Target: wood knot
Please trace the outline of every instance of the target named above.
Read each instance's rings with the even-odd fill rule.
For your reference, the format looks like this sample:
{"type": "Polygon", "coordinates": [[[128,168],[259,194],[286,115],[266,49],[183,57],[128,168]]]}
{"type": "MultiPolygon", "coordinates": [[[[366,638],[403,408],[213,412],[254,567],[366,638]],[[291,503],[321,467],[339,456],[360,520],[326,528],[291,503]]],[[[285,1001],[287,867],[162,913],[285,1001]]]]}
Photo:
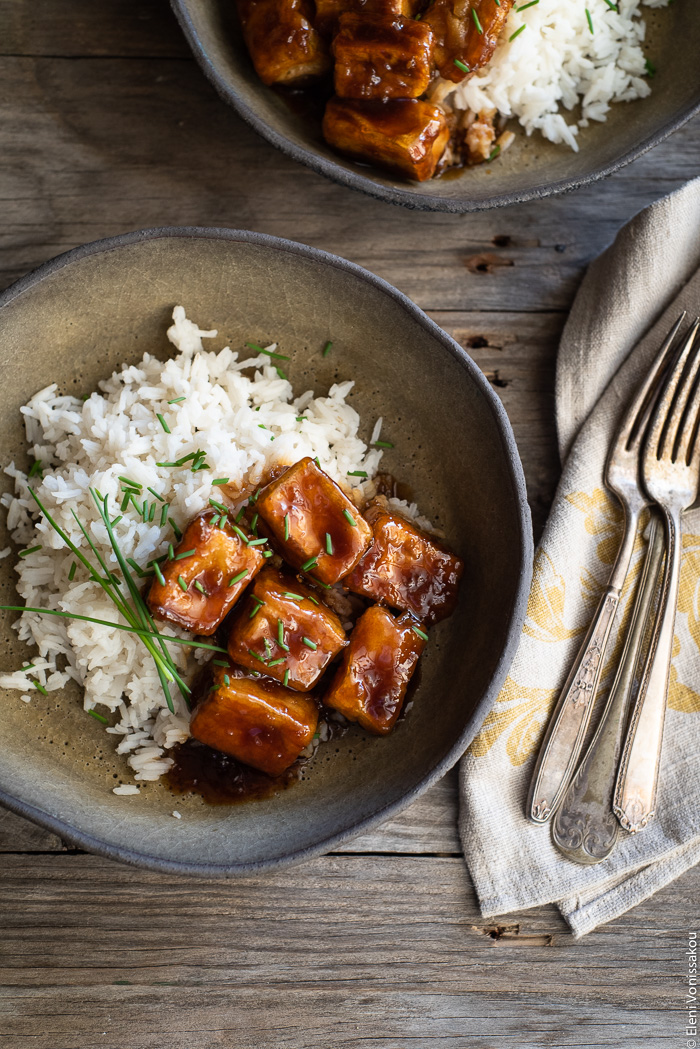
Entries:
{"type": "Polygon", "coordinates": [[[465,260],[465,266],[471,273],[486,274],[492,273],[500,267],[511,267],[515,264],[512,259],[501,256],[494,253],[482,253],[477,255],[471,256],[465,260]]]}

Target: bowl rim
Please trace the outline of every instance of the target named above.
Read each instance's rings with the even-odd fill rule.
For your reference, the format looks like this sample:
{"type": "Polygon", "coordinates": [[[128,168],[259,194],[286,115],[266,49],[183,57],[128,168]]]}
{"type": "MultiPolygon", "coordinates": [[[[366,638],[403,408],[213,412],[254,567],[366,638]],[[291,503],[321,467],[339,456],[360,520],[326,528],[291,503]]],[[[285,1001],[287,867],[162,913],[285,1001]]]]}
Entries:
{"type": "Polygon", "coordinates": [[[466,728],[433,768],[402,796],[353,825],[302,848],[268,860],[221,863],[171,861],[128,847],[106,842],[0,788],[0,802],[15,813],[34,822],[72,844],[103,857],[163,873],[205,877],[235,877],[285,867],[332,851],[336,846],[367,831],[407,807],[433,785],[459,760],[481,727],[504,682],[518,646],[529,593],[533,564],[533,534],[523,469],[512,428],[505,409],[478,366],[463,348],[405,295],[382,278],[352,262],[319,249],[268,234],[217,227],[155,227],[122,234],[84,244],[53,257],[0,292],[0,330],[2,326],[2,310],[63,269],[94,256],[161,239],[198,239],[250,244],[285,253],[348,273],[390,298],[463,367],[484,398],[498,429],[515,505],[520,546],[520,572],[510,613],[504,628],[502,648],[492,676],[473,711],[466,728]]]}
{"type": "Polygon", "coordinates": [[[336,161],[330,160],[307,148],[296,144],[267,124],[227,82],[209,56],[191,18],[187,0],[170,0],[171,7],[198,64],[221,98],[235,109],[240,117],[263,138],[283,153],[332,181],[381,200],[415,210],[465,214],[518,204],[567,192],[592,184],[613,174],[657,145],[681,127],[700,111],[700,98],[682,108],[676,116],[615,159],[581,175],[572,175],[553,182],[479,200],[452,198],[420,193],[410,188],[383,185],[372,178],[346,168],[336,161]]]}

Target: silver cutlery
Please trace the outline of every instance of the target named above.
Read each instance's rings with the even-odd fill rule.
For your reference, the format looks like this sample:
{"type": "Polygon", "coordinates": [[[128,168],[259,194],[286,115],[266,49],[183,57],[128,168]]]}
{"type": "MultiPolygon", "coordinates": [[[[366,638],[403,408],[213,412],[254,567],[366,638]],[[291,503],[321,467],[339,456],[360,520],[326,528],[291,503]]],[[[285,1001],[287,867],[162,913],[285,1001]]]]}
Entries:
{"type": "Polygon", "coordinates": [[[618,670],[594,736],[554,818],[552,825],[552,837],[559,851],[572,861],[588,865],[600,862],[613,852],[621,827],[611,808],[622,746],[626,730],[634,685],[658,585],[659,574],[664,552],[664,530],[661,520],[654,514],[650,523],[647,549],[638,585],[630,624],[618,670]]]}
{"type": "Polygon", "coordinates": [[[612,807],[624,829],[635,832],[645,827],[654,814],[673,641],[680,572],[682,535],[681,514],[696,501],[700,476],[700,439],[697,432],[700,407],[700,385],[697,381],[700,368],[700,353],[694,346],[700,322],[696,321],[684,338],[680,355],[657,403],[644,444],[642,464],[644,487],[663,512],[666,535],[667,558],[656,618],[622,756],[612,807]]]}
{"type": "Polygon", "coordinates": [[[639,467],[641,446],[663,374],[674,351],[674,341],[685,315],[683,314],[670,331],[649,371],[628,408],[613,441],[606,464],[605,482],[618,498],[624,510],[624,528],[622,541],[607,585],[601,597],[591,624],[561,692],[536,761],[525,812],[531,821],[542,824],[548,821],[561,801],[576,767],[590,720],[605,654],[624,583],[628,572],[642,512],[651,502],[642,486],[639,467]]]}

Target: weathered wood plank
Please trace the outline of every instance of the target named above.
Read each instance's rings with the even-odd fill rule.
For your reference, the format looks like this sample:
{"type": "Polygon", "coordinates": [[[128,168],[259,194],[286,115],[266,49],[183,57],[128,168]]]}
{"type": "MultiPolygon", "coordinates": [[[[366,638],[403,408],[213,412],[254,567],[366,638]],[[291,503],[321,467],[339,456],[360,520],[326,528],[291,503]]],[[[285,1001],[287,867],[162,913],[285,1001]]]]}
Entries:
{"type": "Polygon", "coordinates": [[[349,257],[392,281],[425,308],[535,311],[567,309],[586,263],[611,240],[619,226],[638,209],[697,173],[700,124],[698,120],[604,184],[571,195],[494,212],[457,216],[405,211],[345,190],[286,158],[261,141],[218,98],[192,61],[102,59],[2,58],[0,66],[0,118],[3,128],[3,159],[0,186],[0,283],[6,284],[45,259],[80,242],[139,227],[163,224],[217,224],[259,230],[305,241],[349,257]]]}
{"type": "Polygon", "coordinates": [[[114,56],[183,57],[189,55],[188,47],[166,0],[98,0],[73,0],[68,4],[55,0],[33,0],[28,4],[20,0],[0,0],[0,54],[28,56],[114,56]]]}
{"type": "Polygon", "coordinates": [[[446,1049],[557,1046],[678,1046],[682,961],[687,933],[687,902],[700,889],[700,872],[694,871],[621,919],[574,943],[552,906],[508,917],[503,926],[480,919],[466,871],[460,859],[330,856],[272,876],[225,883],[195,882],[135,870],[95,858],[65,855],[5,858],[0,879],[0,923],[2,936],[0,1029],[9,1049],[88,1049],[98,1045],[126,1049],[203,1046],[280,1047],[440,1046],[446,1049]],[[634,960],[634,984],[621,977],[634,960]]]}

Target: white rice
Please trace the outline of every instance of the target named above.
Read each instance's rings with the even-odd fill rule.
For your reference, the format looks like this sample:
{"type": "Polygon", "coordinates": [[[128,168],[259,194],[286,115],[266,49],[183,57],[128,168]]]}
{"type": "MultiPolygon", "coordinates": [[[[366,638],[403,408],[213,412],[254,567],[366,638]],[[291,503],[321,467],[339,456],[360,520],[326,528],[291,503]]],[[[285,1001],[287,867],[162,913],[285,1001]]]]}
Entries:
{"type": "MultiPolygon", "coordinates": [[[[307,391],[295,399],[290,381],[280,376],[271,357],[261,354],[241,360],[231,348],[206,352],[201,341],[218,333],[202,331],[176,306],[168,336],[179,352],[165,363],[146,353],[137,366],[122,366],[85,401],[60,393],[57,384],[40,390],[22,410],[30,453],[44,465],[43,480],[31,479],[40,499],[77,547],[94,560],[73,515],[73,510],[110,568],[118,565],[88,489],[92,487],[109,497],[113,518],[123,514],[114,529],[123,554],[143,566],[165,551],[174,534],[170,524],[160,527],[160,501],[153,522],[144,524],[132,506],[121,512],[122,475],[156,491],[170,506],[169,515],[181,528],[214,497],[221,500],[223,488],[211,485],[214,478],[227,477],[241,490],[258,484],[271,466],[317,455],[322,467],[359,502],[375,493],[373,482],[382,454],[359,439],[360,416],[346,401],[354,382],[335,383],[324,398],[307,391]],[[198,472],[156,466],[157,461],[173,461],[201,448],[211,469],[198,472]],[[347,474],[358,469],[369,477],[350,490],[347,474]],[[171,432],[166,433],[156,414],[164,415],[171,432]]],[[[173,765],[167,751],[189,736],[189,716],[179,692],[172,690],[173,714],[168,709],[152,659],[137,636],[105,626],[24,612],[15,625],[21,640],[37,646],[39,653],[28,672],[10,668],[0,676],[0,687],[19,690],[25,703],[31,699],[32,678],[51,693],[73,679],[84,688],[84,710],[103,709],[116,723],[105,730],[118,738],[117,753],[125,755],[136,781],[156,780],[173,765]]],[[[18,548],[42,547],[17,562],[18,592],[27,604],[116,621],[120,616],[111,601],[80,565],[72,581],[68,580],[74,557],[44,518],[35,521],[36,506],[28,492],[28,477],[12,463],[5,470],[14,479],[16,494],[2,496],[9,529],[18,548]]],[[[415,505],[392,499],[392,505],[427,528],[415,505]]],[[[187,658],[185,646],[169,646],[175,665],[184,670],[187,658]]],[[[125,784],[114,789],[120,796],[138,793],[137,786],[125,784]]],[[[378,440],[382,422],[378,419],[371,438],[378,440]]],[[[210,657],[199,649],[200,662],[210,657]]]]}
{"type": "Polygon", "coordinates": [[[448,103],[455,108],[477,113],[495,109],[505,118],[516,118],[529,136],[535,130],[554,143],[564,143],[578,151],[577,134],[592,121],[605,121],[611,104],[646,97],[651,90],[643,47],[646,25],[641,13],[641,6],[654,8],[667,6],[669,0],[619,0],[615,11],[603,0],[540,0],[519,13],[516,4],[511,10],[491,62],[447,96],[448,103]],[[580,115],[567,121],[562,110],[571,111],[580,105],[580,115]],[[509,43],[509,38],[524,25],[525,29],[509,43]],[[590,15],[593,33],[589,27],[587,11],[590,15]]]}

